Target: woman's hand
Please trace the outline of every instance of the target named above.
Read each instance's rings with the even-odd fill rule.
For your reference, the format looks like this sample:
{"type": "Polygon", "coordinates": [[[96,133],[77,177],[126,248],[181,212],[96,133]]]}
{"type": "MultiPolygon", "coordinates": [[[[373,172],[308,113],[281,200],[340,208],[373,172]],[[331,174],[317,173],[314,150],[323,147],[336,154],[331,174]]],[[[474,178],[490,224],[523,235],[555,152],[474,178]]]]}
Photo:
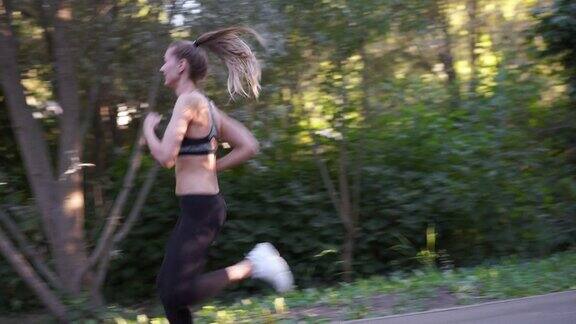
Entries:
{"type": "Polygon", "coordinates": [[[219,171],[225,170],[238,165],[249,159],[259,152],[259,144],[254,136],[246,127],[236,120],[228,116],[222,112],[218,110],[220,118],[220,132],[219,141],[226,142],[233,148],[230,152],[216,161],[216,170],[219,171]]]}
{"type": "Polygon", "coordinates": [[[155,130],[162,118],[160,114],[153,112],[148,113],[144,121],[143,128],[143,133],[151,153],[155,160],[163,166],[169,168],[174,166],[182,140],[184,137],[189,124],[191,122],[193,114],[190,111],[196,107],[195,97],[188,95],[181,95],[178,99],[173,110],[168,124],[161,139],[156,135],[155,130]]]}
{"type": "Polygon", "coordinates": [[[162,117],[161,115],[155,112],[152,112],[148,113],[144,121],[144,127],[145,129],[153,131],[160,122],[162,117]]]}

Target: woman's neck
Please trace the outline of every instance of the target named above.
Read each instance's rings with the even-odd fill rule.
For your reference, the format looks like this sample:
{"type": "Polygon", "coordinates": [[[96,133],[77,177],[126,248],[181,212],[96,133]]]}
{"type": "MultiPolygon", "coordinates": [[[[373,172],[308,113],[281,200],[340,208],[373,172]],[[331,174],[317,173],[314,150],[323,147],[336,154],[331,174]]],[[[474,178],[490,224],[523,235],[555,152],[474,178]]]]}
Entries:
{"type": "Polygon", "coordinates": [[[175,92],[176,96],[179,96],[185,93],[189,93],[193,91],[197,91],[198,89],[194,83],[188,79],[181,79],[177,86],[176,85],[175,92]]]}

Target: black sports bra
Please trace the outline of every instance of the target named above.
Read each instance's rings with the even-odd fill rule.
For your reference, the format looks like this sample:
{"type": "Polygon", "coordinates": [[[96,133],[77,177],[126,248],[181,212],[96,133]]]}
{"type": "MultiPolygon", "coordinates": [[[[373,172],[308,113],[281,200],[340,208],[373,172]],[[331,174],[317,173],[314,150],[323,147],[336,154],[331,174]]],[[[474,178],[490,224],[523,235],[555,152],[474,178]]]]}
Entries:
{"type": "Polygon", "coordinates": [[[200,138],[194,138],[184,137],[181,143],[180,149],[178,155],[202,155],[209,154],[217,152],[216,151],[212,144],[212,139],[217,136],[217,129],[214,116],[214,111],[213,102],[209,100],[209,109],[211,121],[211,127],[209,132],[207,136],[200,138]]]}

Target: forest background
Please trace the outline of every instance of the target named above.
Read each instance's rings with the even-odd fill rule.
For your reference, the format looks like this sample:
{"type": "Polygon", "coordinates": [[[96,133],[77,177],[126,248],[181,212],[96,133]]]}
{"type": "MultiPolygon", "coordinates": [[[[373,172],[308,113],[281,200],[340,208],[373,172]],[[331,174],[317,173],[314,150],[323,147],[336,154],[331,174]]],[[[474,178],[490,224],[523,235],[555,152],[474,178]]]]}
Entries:
{"type": "MultiPolygon", "coordinates": [[[[176,39],[192,40],[203,32],[234,25],[252,26],[267,41],[263,47],[249,40],[263,64],[262,96],[258,101],[230,100],[225,87],[226,71],[216,58],[211,58],[212,74],[204,89],[219,107],[248,126],[261,142],[261,153],[244,167],[220,174],[220,185],[228,205],[228,220],[210,255],[212,269],[238,261],[258,241],[273,241],[291,265],[299,287],[314,287],[423,266],[452,267],[470,266],[509,256],[541,258],[576,246],[576,140],[574,120],[576,97],[576,5],[572,0],[326,0],[320,1],[248,0],[104,0],[92,1],[40,0],[0,1],[0,253],[0,313],[15,313],[46,306],[55,316],[64,316],[70,304],[81,302],[96,308],[109,303],[127,304],[154,298],[154,279],[163,256],[165,242],[178,214],[172,171],[159,168],[142,145],[141,121],[150,109],[169,115],[175,99],[158,72],[165,48],[176,39]]],[[[245,283],[228,293],[232,296],[260,290],[259,284],[245,283]]]]}

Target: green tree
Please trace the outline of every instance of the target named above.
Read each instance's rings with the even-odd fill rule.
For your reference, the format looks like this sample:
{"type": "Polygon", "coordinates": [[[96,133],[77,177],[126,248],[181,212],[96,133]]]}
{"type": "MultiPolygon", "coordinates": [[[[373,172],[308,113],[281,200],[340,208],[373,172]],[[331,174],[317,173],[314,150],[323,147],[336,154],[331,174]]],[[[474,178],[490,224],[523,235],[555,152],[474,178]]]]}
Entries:
{"type": "MultiPolygon", "coordinates": [[[[0,65],[2,72],[2,85],[11,122],[25,167],[25,171],[42,221],[42,227],[52,259],[45,260],[43,254],[36,252],[6,212],[2,211],[1,218],[20,250],[12,242],[6,232],[0,231],[0,250],[17,272],[55,316],[64,322],[69,317],[62,298],[82,298],[86,295],[92,308],[102,306],[104,302],[101,290],[108,267],[111,248],[126,236],[138,215],[155,177],[157,167],[151,168],[127,219],[121,227],[119,221],[126,205],[142,160],[140,133],[137,133],[122,188],[117,194],[93,250],[88,249],[91,243],[85,232],[85,185],[82,170],[90,164],[82,163],[85,151],[85,139],[95,114],[102,112],[98,104],[106,103],[105,90],[113,72],[106,67],[113,54],[110,46],[114,39],[105,34],[113,28],[132,28],[137,21],[132,22],[120,15],[139,18],[141,26],[145,22],[150,31],[143,29],[146,35],[151,35],[150,41],[142,43],[152,48],[164,42],[158,39],[167,33],[167,26],[160,23],[159,17],[169,20],[161,2],[125,2],[121,5],[111,1],[91,2],[53,1],[22,2],[17,5],[9,1],[0,1],[0,65]],[[29,102],[36,97],[29,95],[23,86],[23,76],[20,63],[19,41],[26,44],[29,30],[39,30],[44,39],[52,63],[51,86],[46,86],[46,99],[54,99],[56,104],[46,106],[40,113],[40,120],[35,119],[29,102]],[[57,121],[57,135],[54,142],[45,141],[41,121],[57,121]],[[99,29],[103,32],[92,42],[85,42],[73,32],[99,29]],[[97,58],[89,64],[78,54],[88,52],[97,58]],[[87,26],[79,16],[89,21],[87,26]],[[56,156],[53,168],[51,156],[56,156]],[[50,146],[56,146],[57,150],[52,151],[50,146]],[[56,115],[49,114],[51,108],[56,115]],[[53,263],[55,270],[50,270],[53,263]]],[[[157,68],[160,52],[148,61],[152,74],[147,101],[148,108],[155,106],[159,85],[157,68]]],[[[34,82],[43,82],[40,77],[34,82]]]]}
{"type": "Polygon", "coordinates": [[[572,1],[568,0],[556,0],[548,7],[543,7],[536,10],[535,15],[540,20],[535,29],[535,33],[543,38],[546,46],[542,51],[542,55],[552,57],[558,60],[565,68],[564,73],[570,87],[568,92],[573,102],[576,101],[576,41],[573,36],[576,30],[576,7],[572,1]]]}

